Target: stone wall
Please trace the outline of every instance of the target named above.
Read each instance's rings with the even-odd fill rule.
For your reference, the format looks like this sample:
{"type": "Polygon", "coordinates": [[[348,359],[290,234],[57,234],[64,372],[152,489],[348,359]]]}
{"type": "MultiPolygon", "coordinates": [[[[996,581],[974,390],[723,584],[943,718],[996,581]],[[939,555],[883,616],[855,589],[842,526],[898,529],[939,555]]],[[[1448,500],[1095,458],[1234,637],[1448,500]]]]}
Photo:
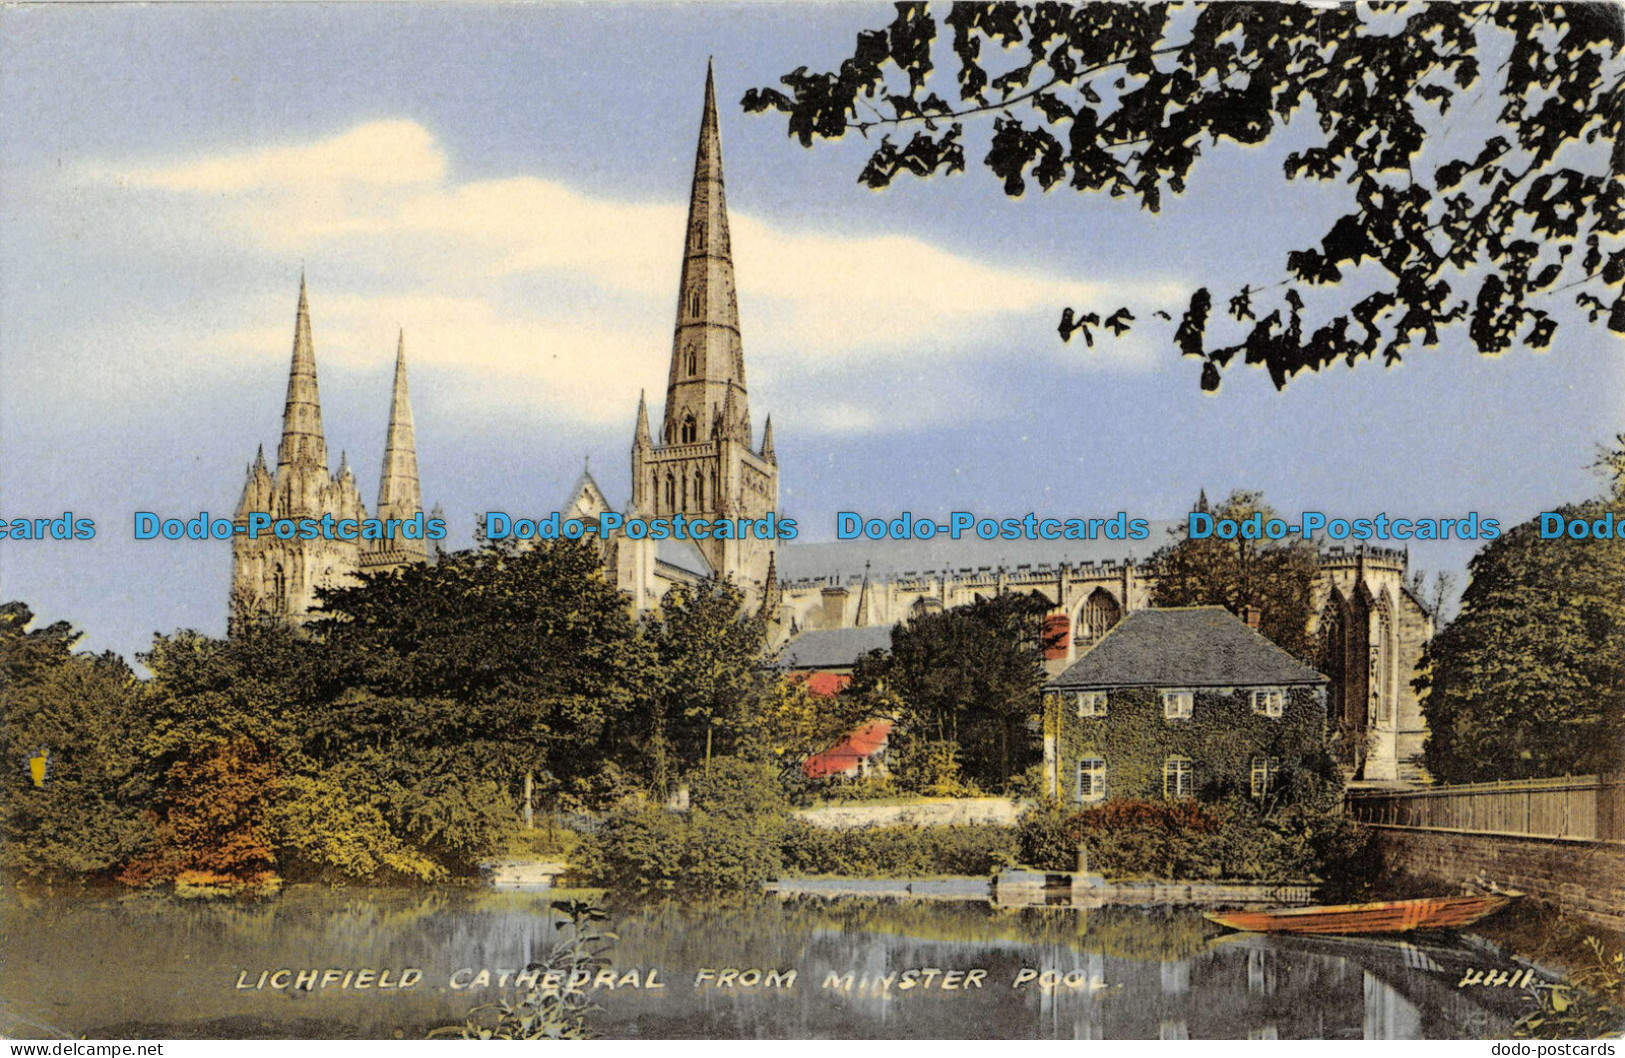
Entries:
{"type": "Polygon", "coordinates": [[[1539,901],[1561,907],[1613,929],[1625,929],[1625,845],[1545,839],[1481,835],[1397,827],[1373,826],[1387,872],[1438,882],[1443,891],[1480,876],[1501,887],[1518,890],[1539,901]]]}

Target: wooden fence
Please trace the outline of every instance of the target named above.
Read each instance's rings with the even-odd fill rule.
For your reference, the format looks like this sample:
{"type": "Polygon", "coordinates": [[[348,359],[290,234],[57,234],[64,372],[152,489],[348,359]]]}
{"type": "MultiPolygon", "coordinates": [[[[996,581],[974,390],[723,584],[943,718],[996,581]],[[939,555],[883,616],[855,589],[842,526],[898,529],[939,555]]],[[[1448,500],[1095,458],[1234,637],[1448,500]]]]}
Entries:
{"type": "Polygon", "coordinates": [[[1465,833],[1593,842],[1625,843],[1625,774],[1438,786],[1406,790],[1350,790],[1346,798],[1349,817],[1368,824],[1465,833]]]}

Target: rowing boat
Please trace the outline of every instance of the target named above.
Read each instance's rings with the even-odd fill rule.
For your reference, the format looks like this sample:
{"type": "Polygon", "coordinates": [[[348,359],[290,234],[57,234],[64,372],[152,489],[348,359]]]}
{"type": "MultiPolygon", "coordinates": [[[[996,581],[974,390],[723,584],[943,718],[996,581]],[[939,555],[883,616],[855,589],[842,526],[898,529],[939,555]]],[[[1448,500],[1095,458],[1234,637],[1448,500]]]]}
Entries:
{"type": "Polygon", "coordinates": [[[1509,895],[1484,895],[1416,899],[1359,904],[1302,907],[1253,911],[1233,910],[1203,913],[1209,920],[1233,930],[1272,933],[1339,934],[1391,933],[1425,929],[1459,928],[1472,924],[1499,910],[1517,897],[1509,895]]]}

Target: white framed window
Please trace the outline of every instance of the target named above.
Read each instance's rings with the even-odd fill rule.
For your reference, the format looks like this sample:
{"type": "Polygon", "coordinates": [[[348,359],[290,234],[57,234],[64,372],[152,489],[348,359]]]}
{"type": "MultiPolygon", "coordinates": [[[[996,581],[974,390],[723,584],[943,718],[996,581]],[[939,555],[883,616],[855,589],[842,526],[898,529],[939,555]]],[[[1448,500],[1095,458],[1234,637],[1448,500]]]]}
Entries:
{"type": "Polygon", "coordinates": [[[1089,691],[1087,692],[1077,692],[1075,696],[1078,717],[1096,717],[1105,716],[1107,712],[1107,692],[1089,691]]]}
{"type": "Polygon", "coordinates": [[[1164,786],[1164,796],[1168,799],[1188,799],[1194,796],[1193,765],[1189,758],[1181,757],[1170,757],[1165,762],[1163,770],[1164,786]]]}
{"type": "Polygon", "coordinates": [[[1193,692],[1186,690],[1164,690],[1162,694],[1165,719],[1191,719],[1193,712],[1193,692]]]}
{"type": "Polygon", "coordinates": [[[1259,755],[1253,758],[1251,765],[1251,796],[1260,800],[1275,790],[1277,784],[1278,762],[1276,758],[1259,755]]]}
{"type": "Polygon", "coordinates": [[[1098,802],[1106,797],[1106,761],[1101,757],[1086,757],[1081,759],[1078,765],[1078,800],[1084,802],[1098,802]]]}
{"type": "Polygon", "coordinates": [[[1253,713],[1273,718],[1280,718],[1284,715],[1285,695],[1284,689],[1278,688],[1262,688],[1251,691],[1251,704],[1253,713]]]}

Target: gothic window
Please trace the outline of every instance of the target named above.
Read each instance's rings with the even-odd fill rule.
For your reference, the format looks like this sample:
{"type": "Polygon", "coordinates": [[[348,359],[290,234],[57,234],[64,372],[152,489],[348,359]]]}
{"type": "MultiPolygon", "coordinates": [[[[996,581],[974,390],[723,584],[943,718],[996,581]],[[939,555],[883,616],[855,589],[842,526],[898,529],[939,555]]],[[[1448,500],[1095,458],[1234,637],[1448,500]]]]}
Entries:
{"type": "Polygon", "coordinates": [[[1370,706],[1369,719],[1372,724],[1391,722],[1393,714],[1393,706],[1390,684],[1392,622],[1386,597],[1377,611],[1377,626],[1375,640],[1370,647],[1371,663],[1369,684],[1370,690],[1370,706]]]}
{"type": "Polygon", "coordinates": [[[1194,794],[1193,772],[1192,761],[1185,757],[1170,757],[1165,762],[1163,770],[1164,788],[1164,798],[1169,799],[1190,799],[1194,794]]]}
{"type": "Polygon", "coordinates": [[[287,582],[286,574],[283,566],[279,563],[274,567],[273,578],[273,612],[279,614],[285,613],[288,605],[287,582]]]}
{"type": "Polygon", "coordinates": [[[681,509],[685,512],[689,510],[689,475],[685,472],[681,477],[681,509]]]}
{"type": "Polygon", "coordinates": [[[1077,800],[1084,802],[1100,801],[1104,799],[1106,794],[1106,761],[1101,757],[1085,757],[1078,764],[1077,800]]]}
{"type": "Polygon", "coordinates": [[[688,414],[683,420],[681,430],[681,442],[685,444],[694,443],[697,439],[697,428],[695,420],[692,414],[688,414]]]}
{"type": "Polygon", "coordinates": [[[674,477],[668,472],[666,479],[666,507],[668,511],[674,511],[676,508],[676,493],[674,477]]]}
{"type": "Polygon", "coordinates": [[[692,376],[697,375],[697,354],[693,348],[689,348],[686,352],[685,359],[685,371],[687,375],[692,376]]]}
{"type": "MultiPolygon", "coordinates": [[[[701,312],[701,292],[697,289],[690,292],[689,299],[689,313],[691,317],[698,318],[701,312]]],[[[690,374],[694,369],[690,367],[690,374]]]]}
{"type": "Polygon", "coordinates": [[[657,514],[660,510],[660,501],[658,479],[658,473],[655,471],[651,471],[651,475],[649,489],[650,501],[654,507],[657,514]]]}
{"type": "Polygon", "coordinates": [[[1082,611],[1078,637],[1079,641],[1096,641],[1121,619],[1121,608],[1113,596],[1102,588],[1096,588],[1088,597],[1082,611]]]}
{"type": "Polygon", "coordinates": [[[705,492],[704,473],[701,471],[696,473],[695,480],[695,509],[701,511],[705,510],[705,492]]]}

